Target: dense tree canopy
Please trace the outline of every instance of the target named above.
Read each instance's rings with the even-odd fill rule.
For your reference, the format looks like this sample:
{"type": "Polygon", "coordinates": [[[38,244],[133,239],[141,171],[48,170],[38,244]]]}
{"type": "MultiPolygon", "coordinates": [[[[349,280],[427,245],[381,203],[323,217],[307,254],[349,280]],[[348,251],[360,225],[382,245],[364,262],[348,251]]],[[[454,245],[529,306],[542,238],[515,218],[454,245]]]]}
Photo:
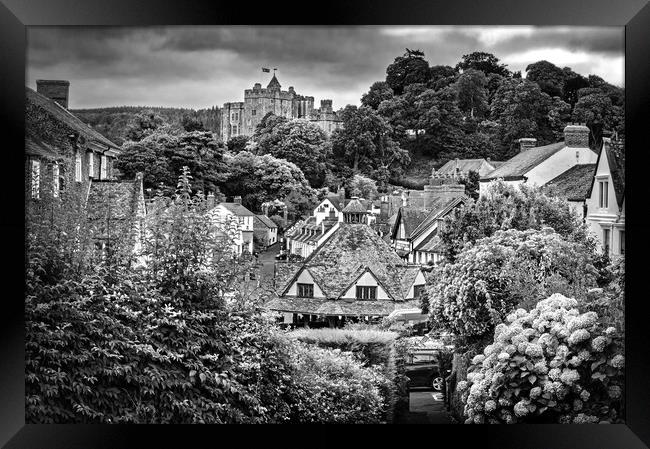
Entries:
{"type": "Polygon", "coordinates": [[[133,179],[136,173],[140,172],[144,174],[144,188],[157,188],[162,184],[166,192],[172,192],[176,186],[176,177],[183,166],[188,166],[194,175],[192,186],[196,190],[216,192],[226,176],[226,168],[223,161],[224,149],[216,140],[211,132],[203,131],[184,132],[172,135],[165,130],[157,130],[138,141],[129,141],[124,144],[122,153],[116,162],[116,168],[128,179],[133,179]]]}
{"type": "Polygon", "coordinates": [[[229,168],[228,178],[222,185],[222,191],[229,196],[241,195],[244,206],[254,211],[260,210],[262,202],[278,199],[283,200],[293,193],[306,197],[314,202],[316,193],[310,186],[301,170],[294,164],[283,159],[279,159],[267,154],[258,156],[247,151],[243,151],[233,156],[228,156],[225,161],[229,168]]]}
{"type": "Polygon", "coordinates": [[[390,87],[387,82],[383,81],[377,81],[371,85],[369,91],[363,94],[361,98],[361,104],[370,108],[377,109],[382,101],[392,99],[393,95],[393,91],[390,87]]]}
{"type": "Polygon", "coordinates": [[[386,82],[396,95],[401,95],[406,87],[411,84],[422,83],[426,84],[430,79],[431,75],[428,62],[424,58],[424,53],[418,50],[412,50],[406,49],[406,52],[401,56],[395,58],[394,62],[387,67],[386,72],[386,82]]]}
{"type": "Polygon", "coordinates": [[[264,128],[260,128],[255,137],[257,143],[256,154],[269,154],[277,158],[284,159],[297,165],[303,172],[305,176],[312,186],[319,187],[323,185],[326,175],[326,161],[329,156],[330,147],[324,132],[320,127],[305,120],[298,119],[277,121],[267,120],[264,128]]]}
{"type": "Polygon", "coordinates": [[[474,52],[463,56],[460,62],[456,65],[456,69],[464,71],[469,69],[473,69],[481,71],[487,75],[494,73],[506,77],[510,76],[510,72],[505,64],[501,64],[498,58],[490,53],[482,52],[474,52]]]}
{"type": "Polygon", "coordinates": [[[392,137],[393,129],[383,117],[369,107],[358,107],[349,105],[342,111],[343,127],[333,132],[331,139],[332,143],[333,156],[339,161],[350,168],[355,172],[360,171],[377,179],[380,183],[387,182],[391,171],[409,162],[409,156],[392,137]]]}

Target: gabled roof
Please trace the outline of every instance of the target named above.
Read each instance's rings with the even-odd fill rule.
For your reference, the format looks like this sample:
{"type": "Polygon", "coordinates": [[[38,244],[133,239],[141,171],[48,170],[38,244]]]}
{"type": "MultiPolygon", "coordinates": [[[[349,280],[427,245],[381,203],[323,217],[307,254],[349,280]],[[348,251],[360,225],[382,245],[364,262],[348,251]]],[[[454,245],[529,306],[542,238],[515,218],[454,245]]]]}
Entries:
{"type": "Polygon", "coordinates": [[[240,216],[254,216],[255,214],[243,206],[239,203],[231,202],[221,202],[216,206],[222,206],[231,212],[235,215],[240,216]]]}
{"type": "Polygon", "coordinates": [[[58,121],[63,123],[78,133],[89,141],[93,141],[114,150],[120,150],[120,147],[102,135],[97,131],[50,98],[38,93],[30,88],[26,86],[26,101],[40,107],[46,111],[58,121]]]}
{"type": "Polygon", "coordinates": [[[426,230],[436,220],[443,217],[456,206],[466,201],[467,197],[465,195],[451,198],[437,198],[432,205],[429,215],[426,218],[411,234],[412,239],[416,237],[426,230]]]}
{"type": "Polygon", "coordinates": [[[441,174],[455,174],[457,165],[460,172],[463,173],[471,171],[479,172],[481,168],[484,164],[491,165],[487,168],[496,167],[482,157],[477,159],[457,159],[451,160],[446,163],[435,172],[441,174]]]}
{"type": "Polygon", "coordinates": [[[363,213],[367,212],[367,208],[360,200],[355,198],[350,201],[345,207],[342,211],[342,212],[347,213],[363,213]]]}
{"type": "Polygon", "coordinates": [[[431,223],[437,219],[442,217],[456,206],[467,199],[464,195],[455,197],[440,197],[434,198],[426,209],[408,206],[403,206],[398,209],[397,216],[393,226],[391,235],[393,239],[397,239],[397,229],[401,222],[405,227],[405,238],[412,239],[428,228],[431,223]]]}
{"type": "Polygon", "coordinates": [[[552,144],[543,146],[530,148],[516,155],[504,163],[501,167],[497,168],[481,179],[481,181],[485,181],[499,178],[510,179],[522,177],[532,169],[562,149],[566,147],[565,142],[558,142],[552,144]]]}
{"type": "Polygon", "coordinates": [[[396,238],[397,229],[400,225],[404,225],[404,234],[406,238],[410,238],[412,233],[427,217],[430,213],[430,210],[411,206],[401,206],[398,210],[393,227],[392,238],[396,238]]]}
{"type": "Polygon", "coordinates": [[[428,236],[421,242],[420,242],[418,246],[414,248],[414,251],[427,252],[432,253],[439,252],[441,248],[441,240],[437,233],[438,232],[433,232],[428,236]]]}
{"type": "Polygon", "coordinates": [[[328,194],[325,199],[329,200],[335,208],[339,211],[341,211],[345,206],[345,204],[342,205],[344,206],[340,206],[340,198],[338,195],[334,194],[328,194]]]}
{"type": "MultiPolygon", "coordinates": [[[[365,224],[351,224],[347,223],[341,225],[322,245],[315,249],[303,263],[320,287],[327,298],[334,299],[339,298],[360,275],[367,270],[371,271],[384,288],[391,299],[400,301],[404,299],[405,294],[402,290],[402,280],[404,276],[410,276],[409,268],[390,247],[371,227],[365,224]]],[[[283,283],[280,278],[276,284],[278,294],[284,292],[289,284],[296,278],[298,270],[294,270],[291,276],[282,277],[287,280],[283,283]]]]}
{"type": "Polygon", "coordinates": [[[581,165],[576,165],[550,181],[544,185],[543,190],[551,194],[564,198],[568,200],[577,201],[585,200],[588,196],[596,168],[596,164],[585,164],[581,165]]]}
{"type": "MultiPolygon", "coordinates": [[[[625,181],[625,153],[624,144],[620,142],[612,142],[610,138],[603,138],[603,143],[596,164],[597,167],[600,162],[600,158],[605,154],[606,155],[617,201],[618,206],[621,207],[624,199],[625,181]]],[[[591,183],[587,196],[591,196],[595,178],[592,177],[591,183]]]]}
{"type": "Polygon", "coordinates": [[[255,215],[254,220],[254,227],[257,225],[266,227],[270,229],[277,228],[277,226],[270,218],[265,215],[255,215]]]}

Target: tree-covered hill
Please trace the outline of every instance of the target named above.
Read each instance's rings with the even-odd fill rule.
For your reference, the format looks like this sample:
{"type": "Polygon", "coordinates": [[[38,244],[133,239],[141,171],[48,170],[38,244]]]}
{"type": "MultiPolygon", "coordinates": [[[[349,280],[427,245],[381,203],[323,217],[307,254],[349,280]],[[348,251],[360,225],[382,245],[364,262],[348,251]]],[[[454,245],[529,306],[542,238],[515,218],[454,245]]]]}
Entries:
{"type": "Polygon", "coordinates": [[[117,144],[121,145],[127,140],[126,135],[129,123],[133,121],[137,115],[149,111],[161,117],[172,126],[183,128],[183,121],[193,120],[200,122],[204,129],[213,132],[218,138],[220,134],[220,109],[215,107],[197,110],[186,108],[175,108],[140,106],[120,106],[116,107],[81,109],[70,110],[78,117],[117,144]]]}

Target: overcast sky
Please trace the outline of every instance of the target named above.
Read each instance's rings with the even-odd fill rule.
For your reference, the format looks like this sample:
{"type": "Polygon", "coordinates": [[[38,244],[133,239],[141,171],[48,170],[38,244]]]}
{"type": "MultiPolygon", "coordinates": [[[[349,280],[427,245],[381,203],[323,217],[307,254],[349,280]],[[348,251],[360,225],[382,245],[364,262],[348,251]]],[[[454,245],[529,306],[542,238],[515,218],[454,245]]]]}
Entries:
{"type": "Polygon", "coordinates": [[[28,32],[28,50],[27,85],[35,89],[35,79],[65,79],[71,81],[69,108],[81,108],[134,105],[205,108],[231,101],[243,101],[243,90],[258,82],[267,85],[272,75],[261,72],[261,67],[278,68],[277,75],[284,91],[293,85],[298,94],[314,96],[317,108],[323,98],[333,99],[335,109],[351,104],[360,104],[360,98],[373,82],[385,79],[385,68],[407,48],[423,50],[430,65],[455,65],[463,55],[475,51],[486,51],[494,54],[513,71],[524,71],[528,64],[545,59],[561,67],[568,66],[582,75],[595,74],[618,86],[624,86],[624,29],[620,27],[588,27],[381,26],[337,27],[254,26],[171,26],[162,28],[88,27],[29,27],[28,32]]]}

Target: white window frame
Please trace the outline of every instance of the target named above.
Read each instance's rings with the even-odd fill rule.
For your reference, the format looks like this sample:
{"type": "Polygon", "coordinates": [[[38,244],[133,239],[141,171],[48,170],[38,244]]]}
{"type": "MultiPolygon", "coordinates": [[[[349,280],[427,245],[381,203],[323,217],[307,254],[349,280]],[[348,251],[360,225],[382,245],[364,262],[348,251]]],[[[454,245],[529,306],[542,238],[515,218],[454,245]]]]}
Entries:
{"type": "Polygon", "coordinates": [[[89,152],[87,153],[88,165],[88,175],[90,178],[94,178],[95,176],[94,152],[89,152]]]}
{"type": "Polygon", "coordinates": [[[75,164],[75,181],[80,183],[81,181],[82,183],[82,156],[80,151],[76,151],[75,164]]]}
{"type": "Polygon", "coordinates": [[[608,184],[609,184],[607,179],[603,179],[605,180],[599,180],[599,208],[604,209],[608,208],[608,195],[609,191],[608,184]]]}
{"type": "Polygon", "coordinates": [[[31,197],[34,199],[40,199],[40,160],[36,159],[31,159],[31,197]]]}
{"type": "Polygon", "coordinates": [[[106,155],[101,155],[100,170],[100,179],[104,180],[108,178],[108,167],[107,165],[108,159],[106,155]]]}
{"type": "Polygon", "coordinates": [[[607,228],[603,228],[603,249],[604,253],[609,254],[611,247],[610,243],[612,232],[611,234],[611,229],[607,228]]]}
{"type": "Polygon", "coordinates": [[[53,184],[53,196],[55,197],[59,197],[60,185],[60,181],[59,177],[60,175],[60,171],[59,166],[57,162],[54,162],[52,166],[53,184]]]}

